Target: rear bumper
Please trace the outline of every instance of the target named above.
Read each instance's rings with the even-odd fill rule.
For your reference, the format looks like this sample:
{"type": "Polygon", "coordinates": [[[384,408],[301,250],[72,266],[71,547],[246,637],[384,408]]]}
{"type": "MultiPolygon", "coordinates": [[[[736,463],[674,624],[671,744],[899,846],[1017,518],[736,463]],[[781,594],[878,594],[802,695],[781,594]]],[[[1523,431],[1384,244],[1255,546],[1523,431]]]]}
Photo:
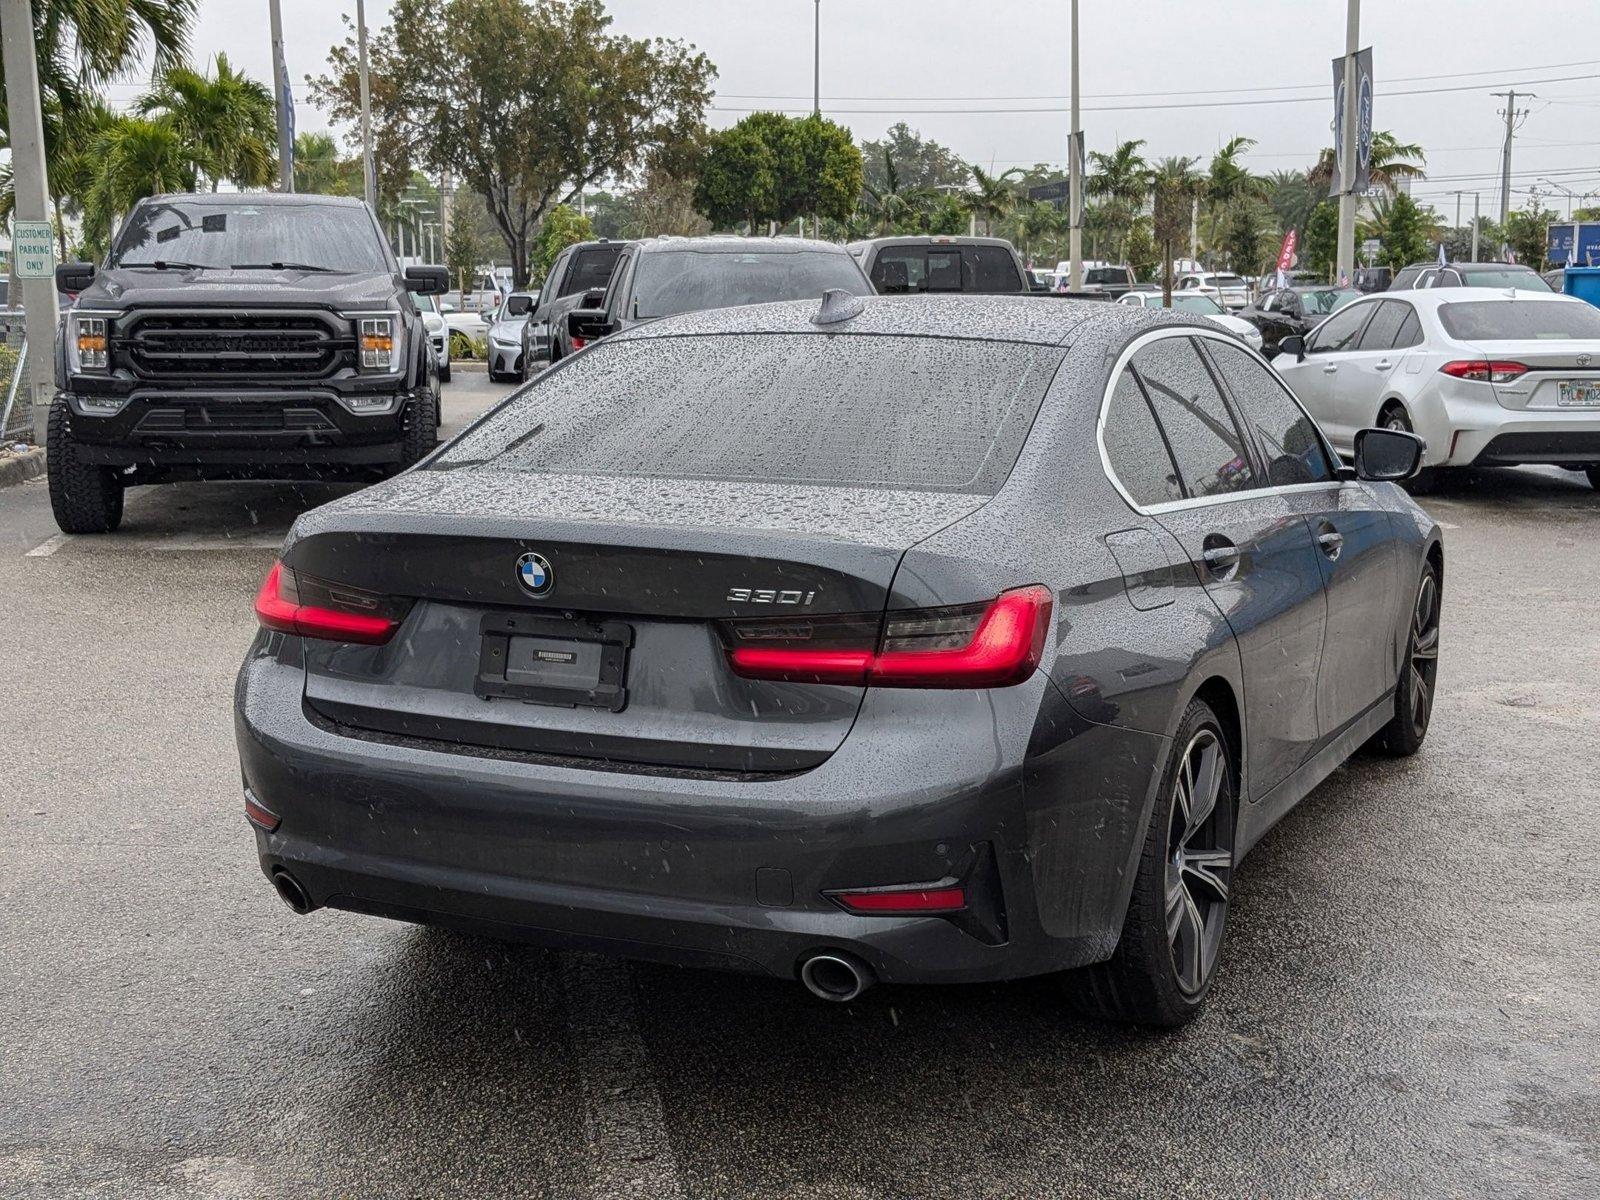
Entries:
{"type": "MultiPolygon", "coordinates": [[[[1116,945],[1157,737],[1077,722],[1044,676],[1004,692],[1008,721],[972,692],[965,719],[948,723],[869,711],[873,693],[845,744],[825,763],[801,774],[763,778],[707,778],[555,765],[536,756],[478,755],[420,748],[401,739],[354,736],[309,717],[302,705],[302,670],[276,657],[292,639],[262,638],[240,674],[235,724],[245,785],[282,823],[273,833],[255,830],[263,872],[290,871],[317,905],[637,958],[794,977],[802,960],[823,949],[851,951],[891,982],[963,982],[1035,975],[1104,959],[1116,945]],[[867,917],[845,912],[823,894],[831,889],[950,879],[967,882],[970,911],[955,917],[867,917]],[[1048,708],[1054,746],[1046,770],[1029,753],[1039,740],[1029,708],[1048,708]],[[1065,780],[1095,779],[1104,792],[1090,797],[1062,788],[1065,780]]],[[[881,704],[931,714],[941,701],[903,692],[881,704]]]]}
{"type": "Polygon", "coordinates": [[[1535,430],[1521,427],[1499,432],[1487,441],[1472,460],[1473,465],[1484,466],[1539,464],[1579,467],[1600,464],[1600,415],[1595,416],[1589,429],[1560,428],[1535,430]]]}
{"type": "Polygon", "coordinates": [[[1487,384],[1462,384],[1439,394],[1438,404],[1421,405],[1414,414],[1418,430],[1428,441],[1427,465],[1484,467],[1545,464],[1569,466],[1582,466],[1600,463],[1600,409],[1522,409],[1503,407],[1487,384]]]}

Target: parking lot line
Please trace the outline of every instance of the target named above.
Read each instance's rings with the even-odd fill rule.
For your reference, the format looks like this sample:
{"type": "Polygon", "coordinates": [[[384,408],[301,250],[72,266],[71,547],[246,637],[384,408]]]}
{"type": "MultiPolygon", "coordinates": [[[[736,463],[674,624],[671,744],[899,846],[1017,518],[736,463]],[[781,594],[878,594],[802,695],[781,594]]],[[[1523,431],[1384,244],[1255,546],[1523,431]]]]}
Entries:
{"type": "Polygon", "coordinates": [[[681,1200],[683,1191],[663,1116],[660,1096],[640,1029],[628,965],[624,961],[571,952],[563,956],[562,977],[570,1041],[583,1094],[590,1188],[592,1197],[681,1200]]]}
{"type": "Polygon", "coordinates": [[[145,552],[168,553],[240,550],[276,550],[282,546],[282,536],[235,538],[220,535],[210,538],[117,536],[91,537],[59,533],[24,553],[24,557],[50,557],[69,544],[82,541],[115,549],[119,552],[145,552]]]}

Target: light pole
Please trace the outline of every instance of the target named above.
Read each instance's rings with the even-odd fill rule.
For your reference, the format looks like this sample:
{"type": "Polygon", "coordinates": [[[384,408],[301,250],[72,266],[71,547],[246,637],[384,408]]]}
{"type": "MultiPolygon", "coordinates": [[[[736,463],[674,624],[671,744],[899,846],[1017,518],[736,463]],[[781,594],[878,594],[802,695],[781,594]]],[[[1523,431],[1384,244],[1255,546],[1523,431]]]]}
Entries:
{"type": "Polygon", "coordinates": [[[1355,255],[1355,231],[1357,200],[1354,184],[1356,177],[1358,132],[1357,128],[1358,110],[1356,57],[1359,41],[1359,18],[1360,0],[1347,0],[1346,51],[1343,66],[1343,100],[1341,118],[1341,144],[1337,149],[1340,165],[1340,187],[1337,244],[1337,276],[1341,285],[1353,278],[1355,255]]]}
{"type": "Polygon", "coordinates": [[[279,157],[279,186],[281,191],[291,194],[294,190],[293,165],[293,118],[287,70],[284,57],[280,0],[269,0],[269,12],[273,78],[279,157]]]}
{"type": "Polygon", "coordinates": [[[1082,241],[1081,212],[1083,183],[1079,150],[1082,137],[1080,124],[1079,47],[1079,11],[1078,0],[1071,0],[1070,61],[1071,81],[1069,157],[1069,289],[1075,292],[1082,289],[1082,241]]]}
{"type": "Polygon", "coordinates": [[[376,183],[371,130],[370,98],[366,28],[364,16],[364,0],[356,0],[358,35],[358,59],[360,114],[364,187],[365,202],[376,209],[376,183]]]}
{"type": "Polygon", "coordinates": [[[1480,229],[1481,221],[1481,192],[1474,192],[1474,211],[1471,250],[1471,260],[1476,263],[1479,259],[1480,229]]]}
{"type": "Polygon", "coordinates": [[[814,0],[814,101],[813,116],[820,116],[820,0],[814,0]]]}

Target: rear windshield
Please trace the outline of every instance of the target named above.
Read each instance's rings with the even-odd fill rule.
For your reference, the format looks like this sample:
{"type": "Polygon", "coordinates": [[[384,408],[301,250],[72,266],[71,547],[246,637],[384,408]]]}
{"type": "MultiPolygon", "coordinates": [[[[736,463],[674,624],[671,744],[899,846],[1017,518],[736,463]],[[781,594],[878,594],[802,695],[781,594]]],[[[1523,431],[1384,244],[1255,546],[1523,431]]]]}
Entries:
{"type": "Polygon", "coordinates": [[[1009,474],[1063,353],[1059,348],[966,339],[800,334],[675,337],[602,342],[528,387],[460,436],[430,463],[433,470],[475,467],[496,471],[820,484],[994,494],[1009,474]]]}
{"type": "Polygon", "coordinates": [[[1448,303],[1439,308],[1439,317],[1448,335],[1457,340],[1472,342],[1529,340],[1600,339],[1600,311],[1584,302],[1520,302],[1507,300],[1448,303]]]}
{"type": "Polygon", "coordinates": [[[633,318],[653,318],[711,309],[786,300],[819,298],[826,289],[835,288],[862,295],[871,293],[856,261],[843,251],[698,251],[686,249],[641,254],[635,276],[633,318]]]}
{"type": "Polygon", "coordinates": [[[1084,279],[1085,284],[1113,285],[1131,282],[1128,272],[1122,268],[1094,268],[1085,272],[1084,279]]]}
{"type": "Polygon", "coordinates": [[[1531,270],[1508,267],[1499,270],[1476,268],[1463,269],[1459,272],[1468,285],[1478,287],[1494,287],[1541,292],[1550,292],[1554,290],[1543,278],[1531,270]]]}
{"type": "Polygon", "coordinates": [[[583,248],[574,252],[570,268],[557,294],[560,297],[587,290],[606,287],[621,250],[621,245],[583,248]]]}
{"type": "Polygon", "coordinates": [[[1215,286],[1227,288],[1244,287],[1244,281],[1241,277],[1236,275],[1223,274],[1212,276],[1210,282],[1215,286]]]}
{"type": "Polygon", "coordinates": [[[159,262],[224,270],[239,267],[270,268],[274,263],[342,273],[386,273],[390,270],[376,226],[365,207],[312,202],[255,204],[222,202],[199,197],[149,202],[138,206],[124,224],[110,257],[111,267],[151,266],[159,262]]]}

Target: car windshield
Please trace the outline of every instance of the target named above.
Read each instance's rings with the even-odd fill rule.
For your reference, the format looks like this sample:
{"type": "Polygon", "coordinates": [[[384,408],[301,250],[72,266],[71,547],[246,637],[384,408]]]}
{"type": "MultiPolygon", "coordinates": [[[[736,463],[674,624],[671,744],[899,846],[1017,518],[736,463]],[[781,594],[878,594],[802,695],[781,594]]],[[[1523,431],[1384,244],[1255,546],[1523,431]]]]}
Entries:
{"type": "Polygon", "coordinates": [[[1319,288],[1317,289],[1297,289],[1295,293],[1299,296],[1304,312],[1309,315],[1329,315],[1355,300],[1360,298],[1362,293],[1354,289],[1319,288]]]}
{"type": "Polygon", "coordinates": [[[641,254],[634,285],[634,318],[652,318],[702,310],[786,300],[818,298],[831,287],[857,294],[869,294],[869,288],[854,260],[845,252],[772,250],[702,251],[686,249],[641,254]]]}
{"type": "Polygon", "coordinates": [[[1439,316],[1445,330],[1453,339],[1469,342],[1535,340],[1600,339],[1600,310],[1582,301],[1562,302],[1521,302],[1506,299],[1448,303],[1440,307],[1439,316]]]}
{"type": "Polygon", "coordinates": [[[1503,268],[1482,268],[1462,269],[1461,273],[1467,285],[1475,287],[1493,287],[1540,292],[1550,292],[1554,290],[1544,279],[1530,269],[1521,269],[1508,266],[1503,268]]]}
{"type": "Polygon", "coordinates": [[[992,494],[1010,472],[1063,352],[1059,348],[990,341],[923,337],[776,334],[648,338],[601,342],[488,415],[431,461],[432,469],[475,467],[499,471],[899,488],[992,494]]]}
{"type": "Polygon", "coordinates": [[[1211,315],[1219,314],[1224,311],[1221,307],[1213,298],[1203,295],[1175,295],[1173,295],[1171,309],[1211,315]]]}
{"type": "Polygon", "coordinates": [[[168,264],[223,269],[234,267],[283,267],[347,273],[386,273],[391,269],[371,216],[363,206],[308,202],[238,203],[196,196],[148,202],[137,206],[123,226],[110,257],[111,267],[132,267],[168,264]]]}

